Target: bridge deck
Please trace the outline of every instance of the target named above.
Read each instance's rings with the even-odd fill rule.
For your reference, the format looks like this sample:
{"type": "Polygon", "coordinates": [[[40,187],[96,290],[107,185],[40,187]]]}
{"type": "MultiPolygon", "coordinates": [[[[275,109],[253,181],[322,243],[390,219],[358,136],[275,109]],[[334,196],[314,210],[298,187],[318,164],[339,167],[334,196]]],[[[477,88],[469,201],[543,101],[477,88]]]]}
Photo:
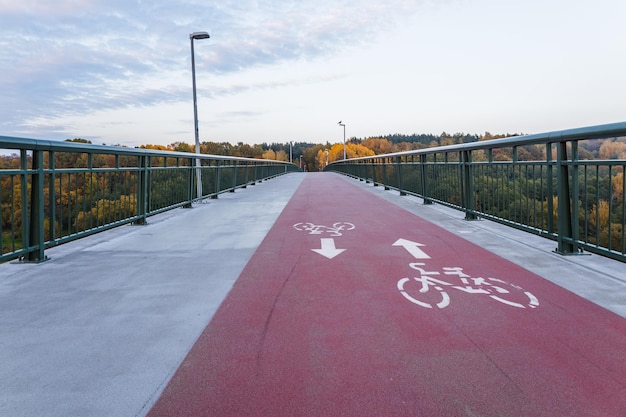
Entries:
{"type": "Polygon", "coordinates": [[[461,214],[332,174],[291,174],[227,195],[191,210],[160,215],[147,226],[121,228],[51,250],[51,260],[38,265],[0,265],[0,414],[61,416],[282,415],[481,415],[625,416],[626,408],[626,266],[597,256],[562,257],[551,252],[554,243],[485,221],[465,222],[461,214]]]}

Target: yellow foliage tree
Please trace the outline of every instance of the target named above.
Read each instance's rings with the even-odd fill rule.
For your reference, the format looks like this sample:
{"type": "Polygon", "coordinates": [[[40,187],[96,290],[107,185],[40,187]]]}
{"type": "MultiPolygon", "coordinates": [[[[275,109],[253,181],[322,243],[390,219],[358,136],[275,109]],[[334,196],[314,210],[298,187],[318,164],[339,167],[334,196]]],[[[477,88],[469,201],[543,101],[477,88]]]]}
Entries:
{"type": "Polygon", "coordinates": [[[281,161],[285,161],[285,162],[289,161],[289,158],[287,153],[283,150],[278,150],[280,151],[276,152],[276,160],[281,161]]]}
{"type": "Polygon", "coordinates": [[[620,201],[621,201],[623,197],[624,187],[624,173],[622,172],[617,174],[612,178],[613,192],[613,196],[615,200],[620,201]]]}
{"type": "Polygon", "coordinates": [[[392,152],[393,145],[387,139],[383,138],[370,138],[361,143],[362,145],[372,150],[376,155],[387,154],[392,152]]]}
{"type": "Polygon", "coordinates": [[[269,149],[262,154],[262,159],[272,160],[276,160],[276,153],[271,149],[269,149]]]}
{"type": "Polygon", "coordinates": [[[610,223],[610,218],[609,205],[608,201],[600,200],[598,206],[593,205],[589,213],[589,227],[595,231],[596,227],[600,230],[607,229],[610,223]]]}
{"type": "Polygon", "coordinates": [[[600,158],[605,159],[626,159],[626,143],[620,140],[606,140],[602,145],[599,150],[599,154],[600,158]]]}
{"type": "MultiPolygon", "coordinates": [[[[323,169],[326,165],[336,161],[344,160],[344,144],[335,144],[329,149],[322,149],[318,150],[315,160],[320,169],[323,169]]],[[[360,144],[346,143],[346,147],[345,150],[347,159],[350,159],[375,155],[374,151],[360,144]]]]}
{"type": "MultiPolygon", "coordinates": [[[[376,154],[372,150],[360,144],[346,143],[345,150],[347,159],[350,159],[368,156],[373,156],[376,154]]],[[[334,144],[329,151],[328,157],[329,163],[340,160],[343,160],[344,150],[344,144],[334,144]]]]}

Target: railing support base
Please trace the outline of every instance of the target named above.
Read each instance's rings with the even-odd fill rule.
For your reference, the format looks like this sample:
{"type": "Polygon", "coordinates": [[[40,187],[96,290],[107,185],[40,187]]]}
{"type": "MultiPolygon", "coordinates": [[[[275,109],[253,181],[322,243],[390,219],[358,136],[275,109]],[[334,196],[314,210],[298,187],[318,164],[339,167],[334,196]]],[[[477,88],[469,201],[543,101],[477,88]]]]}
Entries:
{"type": "Polygon", "coordinates": [[[580,249],[576,252],[563,251],[558,249],[559,248],[555,248],[553,252],[554,253],[564,256],[590,256],[591,254],[592,253],[585,252],[581,249],[580,249]]]}
{"type": "Polygon", "coordinates": [[[21,257],[17,260],[10,263],[17,264],[39,264],[47,261],[51,259],[46,255],[41,259],[27,259],[27,257],[21,257]]]}

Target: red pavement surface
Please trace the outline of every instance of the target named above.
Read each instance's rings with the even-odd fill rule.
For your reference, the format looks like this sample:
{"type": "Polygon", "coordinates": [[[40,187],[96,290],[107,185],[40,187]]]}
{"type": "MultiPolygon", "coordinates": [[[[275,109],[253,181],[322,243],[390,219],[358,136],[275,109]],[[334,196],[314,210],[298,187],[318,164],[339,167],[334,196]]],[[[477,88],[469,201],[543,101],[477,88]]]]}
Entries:
{"type": "Polygon", "coordinates": [[[360,188],[336,174],[308,174],[297,191],[148,415],[162,416],[626,416],[626,320],[571,293],[360,188]],[[327,226],[346,221],[356,226],[351,230],[317,229],[321,234],[309,233],[300,222],[327,226]],[[330,259],[311,249],[326,249],[330,254],[333,247],[346,250],[330,259]],[[425,246],[393,246],[401,238],[425,246]]]}

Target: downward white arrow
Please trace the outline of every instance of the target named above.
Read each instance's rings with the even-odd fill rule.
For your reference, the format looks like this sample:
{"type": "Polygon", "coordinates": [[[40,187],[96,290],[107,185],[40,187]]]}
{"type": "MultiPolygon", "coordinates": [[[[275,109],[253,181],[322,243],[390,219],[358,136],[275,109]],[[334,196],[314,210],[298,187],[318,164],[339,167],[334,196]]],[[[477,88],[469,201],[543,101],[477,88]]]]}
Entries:
{"type": "Polygon", "coordinates": [[[420,249],[419,247],[425,246],[425,245],[415,242],[401,238],[396,241],[392,246],[400,246],[404,247],[407,251],[417,259],[430,259],[430,256],[420,249]]]}
{"type": "Polygon", "coordinates": [[[345,249],[336,249],[334,239],[330,238],[321,238],[321,249],[310,249],[313,251],[329,259],[331,259],[345,251],[345,249]]]}

